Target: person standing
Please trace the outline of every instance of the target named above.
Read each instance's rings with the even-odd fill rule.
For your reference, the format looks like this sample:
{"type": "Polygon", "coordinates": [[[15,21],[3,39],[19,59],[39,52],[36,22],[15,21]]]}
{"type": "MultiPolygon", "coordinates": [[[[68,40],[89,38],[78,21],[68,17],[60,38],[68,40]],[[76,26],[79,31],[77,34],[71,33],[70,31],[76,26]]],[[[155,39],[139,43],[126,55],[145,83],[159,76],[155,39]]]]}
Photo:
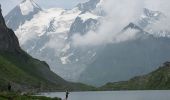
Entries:
{"type": "Polygon", "coordinates": [[[69,92],[67,90],[66,93],[66,100],[68,99],[69,92]]]}
{"type": "Polygon", "coordinates": [[[11,92],[11,87],[12,87],[10,83],[8,83],[8,91],[11,92]]]}

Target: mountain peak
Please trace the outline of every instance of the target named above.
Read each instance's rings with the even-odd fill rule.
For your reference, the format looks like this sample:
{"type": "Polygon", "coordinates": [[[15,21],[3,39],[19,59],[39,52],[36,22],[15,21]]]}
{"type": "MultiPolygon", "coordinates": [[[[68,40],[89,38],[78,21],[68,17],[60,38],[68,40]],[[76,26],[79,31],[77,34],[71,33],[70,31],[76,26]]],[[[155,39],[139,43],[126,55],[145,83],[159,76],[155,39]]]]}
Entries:
{"type": "Polygon", "coordinates": [[[24,2],[23,0],[19,6],[23,15],[27,15],[32,12],[36,9],[41,10],[40,6],[37,5],[39,4],[37,4],[32,0],[24,0],[24,2]]]}
{"type": "Polygon", "coordinates": [[[158,11],[153,11],[146,8],[144,8],[144,14],[148,17],[156,17],[161,15],[162,13],[158,11]]]}
{"type": "Polygon", "coordinates": [[[101,0],[89,0],[89,1],[84,3],[80,3],[76,6],[80,9],[79,10],[83,11],[87,11],[95,9],[97,5],[100,1],[101,0]]]}
{"type": "Polygon", "coordinates": [[[130,28],[133,29],[134,29],[138,30],[142,32],[143,30],[138,26],[133,23],[128,23],[130,24],[126,26],[123,30],[124,31],[130,28]]]}
{"type": "Polygon", "coordinates": [[[5,20],[8,27],[13,29],[15,31],[19,26],[23,24],[27,21],[31,20],[35,14],[36,14],[42,11],[42,9],[37,5],[39,4],[37,4],[32,0],[23,0],[22,2],[13,9],[5,16],[5,20]]]}

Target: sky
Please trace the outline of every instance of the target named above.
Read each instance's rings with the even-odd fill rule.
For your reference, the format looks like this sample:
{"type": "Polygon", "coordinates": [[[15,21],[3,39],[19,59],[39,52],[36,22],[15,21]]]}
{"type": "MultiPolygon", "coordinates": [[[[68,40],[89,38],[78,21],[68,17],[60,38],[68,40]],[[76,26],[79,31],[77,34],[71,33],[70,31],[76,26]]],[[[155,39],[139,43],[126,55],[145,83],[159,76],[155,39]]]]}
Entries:
{"type": "MultiPolygon", "coordinates": [[[[43,8],[47,8],[58,7],[67,8],[68,9],[73,7],[79,3],[82,2],[89,1],[87,0],[47,0],[49,1],[45,0],[33,0],[36,2],[43,8]]],[[[5,15],[13,8],[23,0],[0,0],[0,4],[2,5],[3,13],[3,15],[5,15]]]]}

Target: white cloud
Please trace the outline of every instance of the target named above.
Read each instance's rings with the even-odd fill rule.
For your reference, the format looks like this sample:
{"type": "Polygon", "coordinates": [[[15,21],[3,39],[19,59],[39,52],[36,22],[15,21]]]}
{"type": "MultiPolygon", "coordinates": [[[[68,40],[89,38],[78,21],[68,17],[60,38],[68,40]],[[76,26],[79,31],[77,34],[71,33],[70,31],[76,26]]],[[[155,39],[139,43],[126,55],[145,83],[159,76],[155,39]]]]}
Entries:
{"type": "Polygon", "coordinates": [[[132,38],[135,34],[133,33],[134,31],[129,30],[129,31],[124,33],[120,33],[123,28],[131,22],[134,22],[141,14],[143,10],[143,4],[144,2],[140,0],[106,0],[104,5],[103,6],[104,10],[106,11],[107,15],[101,23],[102,23],[97,32],[90,32],[85,35],[82,36],[77,34],[73,36],[73,43],[75,46],[88,45],[99,45],[107,43],[115,43],[125,41],[132,38]]]}
{"type": "Polygon", "coordinates": [[[170,5],[170,1],[168,0],[145,0],[145,7],[150,8],[148,9],[160,11],[164,13],[167,13],[169,11],[170,5]]]}
{"type": "Polygon", "coordinates": [[[96,32],[92,32],[92,31],[87,34],[83,36],[82,36],[78,34],[74,35],[73,38],[74,41],[73,42],[74,46],[96,46],[108,43],[117,43],[125,41],[132,39],[134,39],[137,32],[138,32],[137,30],[129,29],[124,32],[115,34],[108,35],[110,34],[97,34],[96,32]]]}

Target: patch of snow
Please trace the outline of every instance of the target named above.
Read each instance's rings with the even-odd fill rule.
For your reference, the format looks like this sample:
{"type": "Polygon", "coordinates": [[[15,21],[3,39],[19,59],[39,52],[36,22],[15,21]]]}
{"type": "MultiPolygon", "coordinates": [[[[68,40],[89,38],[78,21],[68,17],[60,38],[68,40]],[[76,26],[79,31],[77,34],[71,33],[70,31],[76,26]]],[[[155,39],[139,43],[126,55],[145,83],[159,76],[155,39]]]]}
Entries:
{"type": "Polygon", "coordinates": [[[104,5],[104,0],[100,0],[100,1],[96,6],[96,7],[100,7],[104,5]]]}
{"type": "Polygon", "coordinates": [[[78,16],[79,17],[80,17],[83,22],[84,22],[89,19],[98,19],[100,16],[95,15],[89,12],[87,12],[78,16]]]}
{"type": "Polygon", "coordinates": [[[145,15],[141,15],[141,19],[146,18],[148,17],[145,15]]]}
{"type": "Polygon", "coordinates": [[[155,12],[154,16],[158,16],[160,14],[156,13],[155,12]]]}
{"type": "Polygon", "coordinates": [[[47,46],[42,46],[44,47],[40,48],[39,52],[40,50],[40,52],[44,50],[46,47],[47,46]]]}
{"type": "Polygon", "coordinates": [[[34,45],[30,48],[26,50],[27,52],[28,53],[36,47],[36,46],[35,42],[34,45]]]}
{"type": "Polygon", "coordinates": [[[66,45],[62,50],[62,52],[66,53],[70,48],[70,44],[66,44],[66,45]]]}
{"type": "Polygon", "coordinates": [[[24,15],[28,15],[29,13],[34,11],[34,6],[32,2],[33,1],[27,0],[26,0],[20,4],[21,13],[24,15]]]}
{"type": "Polygon", "coordinates": [[[68,57],[61,57],[61,59],[60,59],[62,63],[63,64],[67,64],[67,61],[68,57]]]}
{"type": "Polygon", "coordinates": [[[76,59],[76,62],[80,61],[78,60],[80,59],[76,59]]]}
{"type": "Polygon", "coordinates": [[[92,57],[95,57],[96,56],[96,52],[94,53],[93,53],[92,57]]]}
{"type": "Polygon", "coordinates": [[[73,55],[73,53],[72,53],[68,55],[60,58],[62,64],[66,64],[70,62],[69,57],[73,55]]]}

